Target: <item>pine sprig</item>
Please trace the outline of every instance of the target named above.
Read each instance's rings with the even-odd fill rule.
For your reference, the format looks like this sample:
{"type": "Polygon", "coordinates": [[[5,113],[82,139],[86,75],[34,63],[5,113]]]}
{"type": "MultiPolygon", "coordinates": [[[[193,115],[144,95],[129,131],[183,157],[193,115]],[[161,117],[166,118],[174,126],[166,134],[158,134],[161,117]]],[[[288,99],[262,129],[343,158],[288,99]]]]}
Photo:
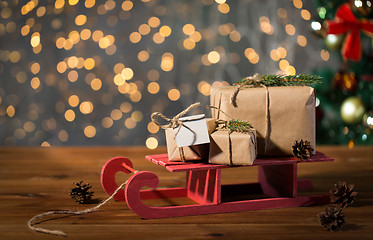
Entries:
{"type": "Polygon", "coordinates": [[[247,78],[243,78],[243,79],[236,83],[236,85],[250,85],[257,86],[264,85],[269,87],[270,86],[305,86],[316,85],[321,83],[321,77],[316,75],[306,74],[289,75],[285,75],[265,74],[267,75],[262,75],[260,76],[258,81],[255,81],[247,78]]]}
{"type": "Polygon", "coordinates": [[[249,132],[252,127],[251,124],[247,121],[245,121],[237,119],[233,119],[225,122],[223,128],[227,129],[231,131],[238,132],[249,132]]]}

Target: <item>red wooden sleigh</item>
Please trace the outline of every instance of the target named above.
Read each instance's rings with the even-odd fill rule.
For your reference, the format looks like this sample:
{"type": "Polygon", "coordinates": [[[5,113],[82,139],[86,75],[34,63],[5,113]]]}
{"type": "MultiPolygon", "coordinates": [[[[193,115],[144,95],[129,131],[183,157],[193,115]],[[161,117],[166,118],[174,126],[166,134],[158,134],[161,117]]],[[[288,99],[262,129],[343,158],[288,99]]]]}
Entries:
{"type": "Polygon", "coordinates": [[[304,188],[312,188],[312,184],[309,180],[303,179],[297,179],[297,165],[300,163],[322,162],[333,161],[333,159],[318,152],[308,161],[304,162],[300,162],[293,158],[259,158],[250,166],[239,166],[244,167],[258,166],[258,183],[234,185],[221,185],[221,169],[229,167],[224,165],[214,165],[206,163],[182,162],[169,162],[166,154],[146,156],[146,159],[156,164],[164,167],[171,172],[186,172],[186,187],[175,188],[157,189],[159,181],[158,177],[153,173],[148,171],[142,171],[136,172],[133,168],[132,162],[128,158],[120,157],[112,158],[103,166],[101,174],[101,183],[105,191],[111,196],[118,187],[114,177],[117,172],[134,173],[128,180],[125,189],[120,190],[114,197],[117,201],[126,201],[130,209],[141,217],[145,219],[173,217],[242,211],[289,207],[317,205],[318,204],[324,204],[329,202],[329,194],[320,195],[300,196],[297,195],[297,190],[304,188]],[[237,188],[241,191],[254,192],[259,190],[263,193],[268,196],[267,198],[226,202],[222,201],[222,190],[237,188]],[[178,198],[180,197],[187,197],[195,201],[197,204],[189,205],[160,207],[147,206],[141,200],[164,198],[178,198]],[[153,188],[149,190],[140,190],[146,186],[153,188]]]}

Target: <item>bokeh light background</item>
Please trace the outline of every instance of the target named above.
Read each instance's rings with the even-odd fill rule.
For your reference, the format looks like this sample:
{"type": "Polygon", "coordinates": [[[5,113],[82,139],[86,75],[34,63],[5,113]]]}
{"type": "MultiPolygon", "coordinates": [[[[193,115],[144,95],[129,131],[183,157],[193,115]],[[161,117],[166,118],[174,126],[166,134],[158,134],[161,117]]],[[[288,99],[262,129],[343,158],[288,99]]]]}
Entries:
{"type": "MultiPolygon", "coordinates": [[[[333,57],[311,33],[312,16],[316,14],[311,1],[291,0],[239,0],[235,1],[215,0],[196,0],[174,1],[170,0],[104,1],[93,0],[21,1],[0,1],[0,145],[10,146],[15,145],[53,146],[66,145],[145,145],[150,149],[165,144],[164,133],[149,119],[152,112],[159,111],[168,116],[173,116],[194,102],[208,103],[211,85],[231,84],[246,76],[256,73],[307,73],[326,65],[333,66],[333,57]]],[[[198,112],[208,112],[202,108],[198,112]]]]}

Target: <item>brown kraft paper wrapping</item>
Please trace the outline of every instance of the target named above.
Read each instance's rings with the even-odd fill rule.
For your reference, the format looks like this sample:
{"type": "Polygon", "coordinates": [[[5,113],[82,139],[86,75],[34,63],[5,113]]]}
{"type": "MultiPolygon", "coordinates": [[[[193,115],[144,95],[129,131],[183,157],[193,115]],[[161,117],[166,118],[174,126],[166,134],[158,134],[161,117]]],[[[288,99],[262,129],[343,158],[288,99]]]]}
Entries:
{"type": "MultiPolygon", "coordinates": [[[[240,90],[236,98],[237,107],[234,107],[231,102],[231,97],[237,88],[236,86],[227,86],[223,87],[212,87],[210,101],[212,106],[216,106],[226,113],[232,118],[239,119],[250,122],[257,133],[258,155],[276,156],[277,155],[292,155],[292,146],[295,140],[307,140],[311,142],[311,146],[315,149],[315,101],[314,88],[305,86],[273,87],[248,87],[240,90]],[[266,135],[268,137],[266,142],[266,135]]],[[[228,117],[216,110],[212,108],[212,117],[229,121],[228,117]]]]}
{"type": "MultiPolygon", "coordinates": [[[[165,129],[168,157],[169,161],[182,161],[203,160],[207,160],[209,155],[209,144],[204,144],[196,145],[185,147],[178,148],[175,138],[175,131],[171,128],[165,129]]],[[[209,135],[216,127],[215,119],[207,118],[206,119],[209,135]]]]}
{"type": "Polygon", "coordinates": [[[248,133],[243,133],[233,132],[229,134],[229,131],[219,130],[212,133],[211,136],[210,148],[209,163],[215,164],[232,165],[252,165],[256,157],[256,134],[254,129],[248,133]]]}

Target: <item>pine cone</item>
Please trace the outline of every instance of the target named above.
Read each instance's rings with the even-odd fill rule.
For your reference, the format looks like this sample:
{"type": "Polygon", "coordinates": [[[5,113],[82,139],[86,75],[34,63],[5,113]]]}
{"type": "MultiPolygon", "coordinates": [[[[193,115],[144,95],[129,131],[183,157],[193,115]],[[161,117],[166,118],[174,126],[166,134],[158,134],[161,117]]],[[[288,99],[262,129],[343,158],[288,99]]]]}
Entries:
{"type": "Polygon", "coordinates": [[[344,225],[345,221],[345,216],[342,212],[342,208],[333,205],[332,207],[325,206],[325,212],[321,212],[318,216],[318,220],[321,225],[325,227],[326,230],[331,231],[336,231],[338,230],[344,225]]]}
{"type": "Polygon", "coordinates": [[[330,195],[331,201],[331,203],[335,204],[343,208],[346,207],[350,206],[354,201],[355,197],[357,196],[357,192],[353,191],[354,185],[352,184],[348,186],[347,186],[345,181],[341,182],[341,181],[336,184],[335,184],[334,188],[330,190],[331,196],[330,195]]]}
{"type": "Polygon", "coordinates": [[[83,181],[78,182],[80,183],[72,183],[76,185],[76,187],[72,188],[69,193],[71,198],[73,199],[80,204],[82,204],[89,203],[91,200],[94,193],[93,191],[88,191],[92,186],[91,187],[88,183],[83,185],[82,184],[83,181]]]}
{"type": "Polygon", "coordinates": [[[311,146],[309,141],[303,141],[303,139],[302,139],[298,142],[299,141],[295,141],[293,146],[292,147],[294,156],[300,160],[302,161],[307,160],[308,160],[312,157],[314,149],[311,146]]]}

